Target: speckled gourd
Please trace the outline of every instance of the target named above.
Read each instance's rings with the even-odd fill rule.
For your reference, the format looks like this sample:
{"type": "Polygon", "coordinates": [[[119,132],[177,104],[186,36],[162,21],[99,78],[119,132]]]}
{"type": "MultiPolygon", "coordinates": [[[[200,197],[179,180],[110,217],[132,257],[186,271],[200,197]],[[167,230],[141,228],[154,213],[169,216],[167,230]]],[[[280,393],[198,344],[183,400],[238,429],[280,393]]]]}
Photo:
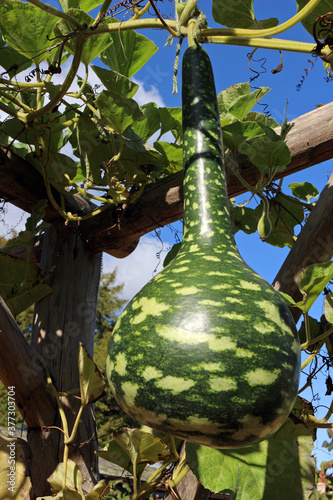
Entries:
{"type": "Polygon", "coordinates": [[[300,347],[294,323],[289,311],[279,294],[249,267],[240,257],[232,235],[223,162],[221,134],[213,74],[209,58],[205,50],[198,46],[192,46],[184,53],[182,74],[184,173],[184,232],[182,246],[176,258],[144,287],[132,300],[121,315],[113,331],[107,358],[107,375],[112,392],[121,407],[138,422],[190,441],[218,448],[242,447],[256,443],[271,436],[286,419],[296,398],[300,371],[300,347]]]}

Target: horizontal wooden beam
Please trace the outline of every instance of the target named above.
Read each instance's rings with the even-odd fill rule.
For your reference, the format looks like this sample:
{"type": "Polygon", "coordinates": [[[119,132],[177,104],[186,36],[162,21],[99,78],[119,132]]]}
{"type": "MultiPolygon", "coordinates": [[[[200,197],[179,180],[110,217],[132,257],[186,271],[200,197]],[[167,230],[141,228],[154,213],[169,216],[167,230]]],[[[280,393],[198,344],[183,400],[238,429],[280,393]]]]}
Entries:
{"type": "MultiPolygon", "coordinates": [[[[140,237],[155,229],[183,218],[182,172],[173,175],[146,186],[142,195],[135,203],[125,206],[113,206],[96,216],[72,227],[84,238],[93,250],[106,252],[117,257],[124,257],[133,251],[140,237]]],[[[332,158],[333,154],[333,102],[292,120],[294,125],[287,137],[287,143],[291,152],[291,161],[284,171],[277,174],[276,179],[286,176],[332,158]]],[[[40,175],[22,159],[2,148],[0,152],[0,197],[29,212],[35,203],[47,195],[40,175]]],[[[256,185],[259,175],[258,169],[244,158],[240,158],[240,171],[245,180],[252,186],[256,185]]],[[[72,213],[88,213],[93,207],[79,197],[66,196],[66,204],[72,213]]],[[[227,169],[229,198],[247,192],[245,188],[231,171],[227,169]]],[[[50,204],[44,217],[47,222],[60,217],[50,204]]]]}

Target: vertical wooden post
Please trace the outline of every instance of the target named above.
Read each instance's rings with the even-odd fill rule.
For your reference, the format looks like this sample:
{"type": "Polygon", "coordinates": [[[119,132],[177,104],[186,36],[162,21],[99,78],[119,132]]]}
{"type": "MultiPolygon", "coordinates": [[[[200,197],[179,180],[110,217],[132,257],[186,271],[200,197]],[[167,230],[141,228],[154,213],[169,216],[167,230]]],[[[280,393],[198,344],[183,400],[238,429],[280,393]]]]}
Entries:
{"type": "MultiPolygon", "coordinates": [[[[79,388],[78,365],[78,350],[80,341],[93,357],[96,312],[101,265],[101,253],[91,252],[79,235],[70,231],[62,220],[55,223],[46,231],[41,262],[41,269],[48,274],[48,281],[54,292],[36,304],[32,336],[32,346],[38,353],[44,364],[48,369],[57,390],[63,392],[79,388]]],[[[44,431],[38,428],[29,428],[28,433],[28,441],[32,454],[30,465],[30,472],[36,497],[51,494],[47,480],[62,459],[63,453],[63,437],[61,431],[53,428],[44,431]]],[[[70,450],[69,458],[76,462],[84,478],[83,487],[84,492],[89,492],[98,479],[97,461],[94,452],[97,448],[94,420],[91,410],[88,406],[83,413],[76,438],[70,450]]],[[[71,396],[61,397],[66,414],[71,431],[81,401],[71,396]]],[[[57,415],[54,426],[61,427],[59,415],[57,415]]]]}

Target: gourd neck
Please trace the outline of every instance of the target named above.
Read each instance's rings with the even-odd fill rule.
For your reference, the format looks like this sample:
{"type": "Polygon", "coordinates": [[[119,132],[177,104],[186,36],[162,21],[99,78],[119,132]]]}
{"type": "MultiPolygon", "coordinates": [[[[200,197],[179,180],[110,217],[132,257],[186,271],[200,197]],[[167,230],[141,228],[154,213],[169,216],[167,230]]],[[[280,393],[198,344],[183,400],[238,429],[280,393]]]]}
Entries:
{"type": "Polygon", "coordinates": [[[222,136],[213,73],[209,58],[205,50],[198,46],[194,46],[187,49],[184,55],[182,72],[183,136],[184,194],[184,228],[183,243],[192,242],[206,245],[229,244],[233,243],[223,156],[222,136]]]}

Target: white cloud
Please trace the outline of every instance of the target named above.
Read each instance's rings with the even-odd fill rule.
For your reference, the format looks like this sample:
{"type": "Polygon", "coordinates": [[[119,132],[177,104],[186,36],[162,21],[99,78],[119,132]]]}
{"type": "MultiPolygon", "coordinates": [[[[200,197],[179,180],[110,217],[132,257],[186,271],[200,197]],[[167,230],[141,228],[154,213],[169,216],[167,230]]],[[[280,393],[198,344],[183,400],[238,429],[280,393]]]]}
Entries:
{"type": "Polygon", "coordinates": [[[138,103],[141,106],[149,102],[155,102],[158,107],[164,107],[165,104],[161,95],[158,88],[153,85],[151,85],[149,89],[145,87],[145,83],[139,80],[132,79],[135,83],[139,85],[139,88],[134,97],[134,98],[138,103]]]}
{"type": "Polygon", "coordinates": [[[123,299],[129,300],[133,298],[135,294],[163,268],[163,261],[169,249],[169,244],[162,243],[157,237],[146,235],[140,239],[140,242],[135,250],[127,257],[123,259],[117,259],[104,253],[103,264],[103,273],[111,272],[115,268],[117,268],[117,284],[124,283],[124,288],[121,295],[123,299]]]}

